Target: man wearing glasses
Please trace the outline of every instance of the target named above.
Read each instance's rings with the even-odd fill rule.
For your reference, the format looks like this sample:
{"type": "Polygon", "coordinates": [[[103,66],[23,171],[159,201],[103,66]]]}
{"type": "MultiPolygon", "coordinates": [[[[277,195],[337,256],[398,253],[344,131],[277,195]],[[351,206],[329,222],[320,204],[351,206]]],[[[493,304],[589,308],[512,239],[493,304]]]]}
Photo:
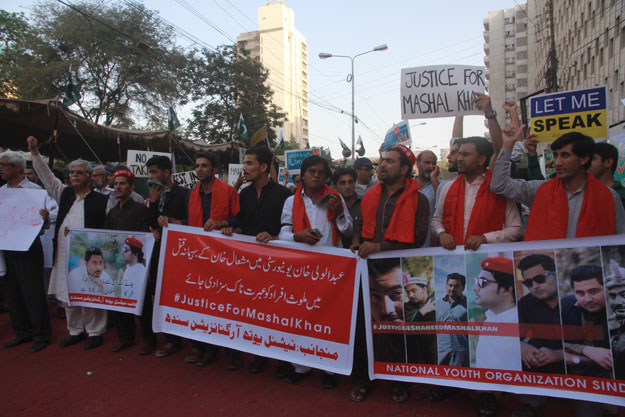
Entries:
{"type": "Polygon", "coordinates": [[[66,260],[68,249],[65,236],[68,232],[68,228],[87,228],[102,229],[105,222],[108,196],[92,191],[90,185],[91,164],[87,161],[78,159],[69,164],[70,186],[63,184],[52,172],[39,154],[37,146],[37,139],[31,136],[27,138],[28,147],[33,159],[33,167],[49,195],[59,203],[59,210],[57,218],[54,243],[55,249],[55,258],[48,292],[64,303],[69,335],[59,343],[61,347],[69,347],[89,336],[84,346],[85,350],[94,349],[102,344],[107,322],[107,310],[75,306],[69,306],[69,300],[67,284],[67,269],[66,260]]]}
{"type": "Polygon", "coordinates": [[[355,186],[356,193],[358,198],[362,199],[368,190],[378,183],[377,179],[373,178],[373,163],[367,158],[358,158],[354,163],[354,168],[357,173],[357,178],[355,186]]]}
{"type": "MultiPolygon", "coordinates": [[[[485,258],[481,264],[482,269],[473,286],[476,303],[481,306],[488,309],[485,314],[484,324],[493,323],[518,323],[518,315],[515,300],[515,295],[513,269],[513,264],[511,259],[498,256],[485,258]]],[[[479,368],[514,370],[522,370],[520,360],[521,354],[519,341],[516,337],[510,336],[481,334],[478,340],[475,357],[476,357],[475,366],[479,368]]]]}
{"type": "Polygon", "coordinates": [[[560,328],[560,314],[557,283],[555,273],[556,269],[554,259],[546,254],[534,253],[521,259],[517,267],[522,273],[524,285],[530,292],[518,300],[519,323],[526,326],[520,326],[521,350],[524,371],[529,372],[554,373],[565,374],[565,368],[562,352],[563,348],[562,342],[559,336],[560,328]],[[557,338],[542,338],[537,336],[537,332],[544,336],[554,334],[557,338]],[[533,324],[542,326],[534,327],[533,324]]]}

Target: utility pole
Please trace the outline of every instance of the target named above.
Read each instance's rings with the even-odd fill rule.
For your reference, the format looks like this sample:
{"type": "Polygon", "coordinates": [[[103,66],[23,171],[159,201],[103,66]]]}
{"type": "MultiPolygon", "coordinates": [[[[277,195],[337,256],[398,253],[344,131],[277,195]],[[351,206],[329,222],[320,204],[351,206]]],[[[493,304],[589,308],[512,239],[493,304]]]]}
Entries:
{"type": "Polygon", "coordinates": [[[558,91],[557,79],[558,63],[556,51],[555,36],[554,23],[553,0],[547,0],[548,18],[547,16],[550,32],[550,48],[548,56],[548,68],[545,74],[546,82],[545,92],[549,93],[558,91]]]}

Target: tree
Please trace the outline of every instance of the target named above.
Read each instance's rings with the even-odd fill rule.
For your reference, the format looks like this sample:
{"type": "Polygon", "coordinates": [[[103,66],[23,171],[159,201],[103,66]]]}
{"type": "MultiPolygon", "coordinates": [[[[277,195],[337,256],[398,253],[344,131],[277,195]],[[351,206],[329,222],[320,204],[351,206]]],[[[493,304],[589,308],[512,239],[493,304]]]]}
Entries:
{"type": "MultiPolygon", "coordinates": [[[[71,66],[73,79],[83,98],[77,105],[83,116],[94,122],[108,126],[133,127],[133,117],[138,115],[149,124],[165,126],[167,103],[184,103],[189,86],[186,69],[193,52],[186,53],[174,44],[173,29],[160,21],[156,13],[138,5],[122,6],[101,1],[81,1],[67,6],[51,2],[34,6],[31,26],[20,16],[1,14],[0,19],[12,24],[11,37],[5,45],[0,62],[0,73],[16,90],[19,97],[27,99],[41,99],[61,96],[71,66]]],[[[7,96],[3,88],[0,93],[7,96]]]]}
{"type": "Polygon", "coordinates": [[[285,142],[284,147],[279,147],[279,143],[277,147],[276,148],[276,152],[275,150],[276,155],[282,155],[284,154],[286,150],[293,150],[300,149],[300,145],[292,134],[288,142],[285,142]]]}
{"type": "Polygon", "coordinates": [[[239,139],[237,135],[237,123],[242,112],[250,137],[257,129],[267,126],[270,143],[275,147],[275,133],[273,129],[282,126],[285,116],[276,105],[271,103],[273,92],[265,83],[268,76],[267,70],[258,62],[252,60],[244,50],[238,50],[233,46],[220,46],[214,51],[205,49],[195,61],[192,71],[193,84],[192,99],[198,102],[193,111],[186,131],[189,136],[201,138],[210,143],[222,143],[239,139]]]}

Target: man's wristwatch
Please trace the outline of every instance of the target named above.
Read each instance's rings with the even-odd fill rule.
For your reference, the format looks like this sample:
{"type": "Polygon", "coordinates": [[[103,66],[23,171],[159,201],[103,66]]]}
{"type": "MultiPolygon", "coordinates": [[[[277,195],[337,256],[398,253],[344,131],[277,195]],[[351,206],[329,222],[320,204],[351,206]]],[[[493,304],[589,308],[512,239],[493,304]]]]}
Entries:
{"type": "Polygon", "coordinates": [[[497,117],[497,113],[494,109],[493,112],[489,115],[485,115],[485,118],[489,120],[494,119],[497,117]]]}

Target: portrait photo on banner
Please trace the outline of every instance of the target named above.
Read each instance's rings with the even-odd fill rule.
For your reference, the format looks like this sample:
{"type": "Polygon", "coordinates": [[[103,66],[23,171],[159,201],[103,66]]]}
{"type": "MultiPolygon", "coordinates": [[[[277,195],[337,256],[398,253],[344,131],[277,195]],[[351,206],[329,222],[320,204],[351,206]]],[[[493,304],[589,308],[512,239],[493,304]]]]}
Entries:
{"type": "Polygon", "coordinates": [[[151,233],[115,231],[84,229],[71,229],[67,236],[69,249],[67,261],[68,276],[67,281],[70,304],[140,314],[143,303],[150,257],[154,243],[154,239],[151,233]]]}

